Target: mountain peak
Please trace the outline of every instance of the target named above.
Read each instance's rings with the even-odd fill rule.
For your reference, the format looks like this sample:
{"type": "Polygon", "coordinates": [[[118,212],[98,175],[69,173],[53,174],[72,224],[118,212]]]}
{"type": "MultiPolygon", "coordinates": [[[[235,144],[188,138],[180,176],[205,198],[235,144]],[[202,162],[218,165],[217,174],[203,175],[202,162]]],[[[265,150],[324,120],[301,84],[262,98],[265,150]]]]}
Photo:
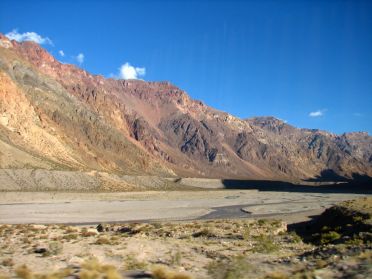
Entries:
{"type": "Polygon", "coordinates": [[[0,34],[0,47],[8,48],[12,48],[13,47],[12,43],[6,36],[1,33],[0,34]]]}
{"type": "Polygon", "coordinates": [[[32,41],[28,41],[18,42],[14,41],[14,45],[16,49],[20,51],[21,54],[28,60],[30,60],[30,62],[34,62],[35,64],[50,63],[54,63],[58,61],[46,50],[37,43],[32,41]]]}
{"type": "Polygon", "coordinates": [[[255,116],[257,117],[253,117],[246,119],[248,120],[252,120],[257,122],[268,123],[283,124],[287,123],[284,120],[277,118],[273,116],[255,116]]]}
{"type": "Polygon", "coordinates": [[[281,133],[285,131],[287,132],[291,131],[296,128],[288,124],[284,121],[280,119],[276,118],[272,116],[262,116],[258,117],[253,117],[245,120],[254,126],[258,126],[263,129],[276,133],[281,133]]]}

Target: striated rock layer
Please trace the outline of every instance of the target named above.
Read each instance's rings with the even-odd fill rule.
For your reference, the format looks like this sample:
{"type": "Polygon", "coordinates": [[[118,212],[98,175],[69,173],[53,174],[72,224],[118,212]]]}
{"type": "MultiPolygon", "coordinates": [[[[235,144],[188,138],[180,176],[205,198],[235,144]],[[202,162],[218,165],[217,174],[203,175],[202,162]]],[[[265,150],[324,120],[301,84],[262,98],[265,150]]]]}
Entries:
{"type": "Polygon", "coordinates": [[[338,135],[318,130],[298,129],[272,117],[260,117],[244,120],[206,106],[200,101],[191,99],[185,92],[168,82],[147,82],[139,80],[123,80],[107,79],[98,75],[92,75],[72,65],[60,63],[45,50],[35,43],[10,41],[0,33],[0,168],[20,168],[58,170],[100,171],[136,175],[142,174],[166,176],[189,176],[233,178],[295,180],[301,179],[316,180],[333,180],[372,176],[372,138],[366,133],[353,133],[338,135]]]}

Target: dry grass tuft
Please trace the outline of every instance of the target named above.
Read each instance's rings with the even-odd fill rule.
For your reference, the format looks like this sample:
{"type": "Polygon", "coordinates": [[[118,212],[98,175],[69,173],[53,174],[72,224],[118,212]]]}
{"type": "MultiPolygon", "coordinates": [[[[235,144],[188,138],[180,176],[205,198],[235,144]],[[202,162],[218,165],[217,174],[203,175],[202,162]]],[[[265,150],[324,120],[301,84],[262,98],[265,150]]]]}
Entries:
{"type": "Polygon", "coordinates": [[[82,264],[82,268],[79,274],[79,278],[82,279],[102,278],[109,279],[119,279],[123,278],[121,276],[115,267],[111,265],[100,264],[97,259],[92,259],[87,261],[82,264]]]}
{"type": "Polygon", "coordinates": [[[88,230],[84,228],[81,232],[80,236],[81,235],[83,237],[87,237],[96,236],[98,233],[97,232],[89,231],[88,230]]]}
{"type": "Polygon", "coordinates": [[[64,239],[68,241],[72,240],[76,240],[78,237],[78,235],[74,233],[71,233],[64,235],[63,238],[64,239]]]}
{"type": "Polygon", "coordinates": [[[43,256],[45,257],[48,256],[61,254],[63,250],[63,244],[57,241],[53,241],[48,244],[48,248],[44,254],[43,252],[43,256]]]}
{"type": "Polygon", "coordinates": [[[287,279],[289,278],[287,274],[280,272],[273,272],[271,273],[267,275],[266,275],[265,279],[287,279]]]}
{"type": "MultiPolygon", "coordinates": [[[[62,269],[56,272],[49,273],[43,274],[34,273],[25,265],[23,265],[16,268],[15,272],[17,276],[18,277],[22,279],[62,279],[71,276],[73,272],[72,270],[68,268],[62,269]]],[[[118,278],[113,278],[116,279],[120,279],[118,278]]]]}
{"type": "Polygon", "coordinates": [[[202,237],[209,238],[216,237],[216,235],[214,231],[212,229],[208,228],[205,228],[200,231],[193,233],[193,235],[192,236],[197,238],[198,237],[202,237]]]}
{"type": "Polygon", "coordinates": [[[274,252],[279,250],[280,248],[280,246],[276,243],[273,240],[273,239],[265,235],[260,235],[254,238],[256,242],[254,248],[253,247],[252,252],[259,253],[265,253],[265,254],[274,252]]]}
{"type": "Polygon", "coordinates": [[[13,266],[14,264],[13,259],[11,258],[5,258],[7,259],[3,259],[1,264],[4,266],[13,266]]]}
{"type": "Polygon", "coordinates": [[[18,277],[22,279],[33,279],[34,277],[33,273],[32,272],[26,265],[23,265],[16,268],[15,272],[18,277]]]}
{"type": "Polygon", "coordinates": [[[95,242],[96,245],[110,245],[112,244],[111,240],[106,237],[99,237],[95,242]]]}
{"type": "Polygon", "coordinates": [[[154,279],[190,279],[193,278],[188,275],[188,274],[176,272],[169,270],[163,266],[156,266],[152,271],[152,275],[154,279]]]}
{"type": "Polygon", "coordinates": [[[126,270],[144,270],[147,268],[147,264],[144,262],[138,260],[133,256],[135,255],[128,255],[126,258],[125,263],[124,265],[126,270]]]}

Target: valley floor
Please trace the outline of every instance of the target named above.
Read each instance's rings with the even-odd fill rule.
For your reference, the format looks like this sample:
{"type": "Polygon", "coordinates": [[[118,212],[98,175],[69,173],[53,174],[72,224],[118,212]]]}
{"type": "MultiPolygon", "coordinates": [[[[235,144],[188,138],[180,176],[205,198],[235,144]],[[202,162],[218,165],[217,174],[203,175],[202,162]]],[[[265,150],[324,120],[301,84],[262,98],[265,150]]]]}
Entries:
{"type": "Polygon", "coordinates": [[[155,191],[108,193],[79,193],[47,192],[2,192],[0,196],[0,223],[7,224],[33,223],[44,224],[62,223],[67,224],[86,224],[134,221],[163,220],[187,220],[233,218],[279,218],[289,223],[297,222],[306,220],[308,216],[319,214],[326,208],[345,200],[366,196],[362,194],[328,193],[284,192],[273,192],[267,191],[263,192],[255,190],[207,190],[203,191],[155,191]]]}
{"type": "Polygon", "coordinates": [[[372,198],[364,194],[287,192],[262,192],[255,190],[206,190],[202,191],[163,191],[103,193],[19,192],[2,192],[0,197],[0,239],[0,278],[45,279],[79,278],[83,279],[94,278],[120,279],[125,278],[181,279],[200,278],[223,279],[260,278],[271,279],[298,278],[368,278],[372,272],[371,232],[372,198]],[[358,198],[356,202],[341,202],[358,198]],[[314,215],[321,213],[321,217],[314,219],[314,215]]]}

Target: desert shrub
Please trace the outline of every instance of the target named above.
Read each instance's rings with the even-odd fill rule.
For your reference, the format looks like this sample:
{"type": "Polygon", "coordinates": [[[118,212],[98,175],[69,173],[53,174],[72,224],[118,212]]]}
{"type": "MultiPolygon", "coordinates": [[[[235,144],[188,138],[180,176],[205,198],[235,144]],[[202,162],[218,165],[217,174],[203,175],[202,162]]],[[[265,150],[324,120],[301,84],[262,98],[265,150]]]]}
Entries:
{"type": "Polygon", "coordinates": [[[117,236],[112,236],[110,239],[111,241],[115,243],[116,242],[118,242],[120,238],[117,236]]]}
{"type": "Polygon", "coordinates": [[[71,234],[67,234],[62,237],[64,239],[68,241],[72,240],[76,240],[78,237],[78,235],[73,233],[69,233],[71,234]]]}
{"type": "Polygon", "coordinates": [[[50,242],[48,246],[48,250],[51,255],[57,255],[61,253],[63,249],[63,244],[59,242],[55,241],[51,241],[53,242],[50,242]]]}
{"type": "Polygon", "coordinates": [[[83,228],[81,231],[80,235],[83,237],[85,237],[96,236],[97,234],[97,232],[93,231],[88,231],[87,228],[83,228]]]}
{"type": "Polygon", "coordinates": [[[124,265],[126,270],[144,270],[147,268],[147,264],[144,262],[137,260],[134,255],[128,255],[125,260],[125,261],[124,265]]]}
{"type": "Polygon", "coordinates": [[[260,253],[271,253],[276,251],[279,250],[279,245],[274,242],[271,238],[265,235],[261,235],[255,237],[256,242],[254,247],[252,250],[253,252],[260,253]]]}
{"type": "Polygon", "coordinates": [[[172,271],[169,270],[162,266],[156,266],[152,271],[152,275],[154,279],[190,279],[192,278],[188,275],[184,273],[180,273],[172,271]]]}
{"type": "Polygon", "coordinates": [[[1,261],[3,262],[1,264],[4,266],[13,266],[14,264],[13,259],[11,258],[7,258],[1,261]]]}
{"type": "Polygon", "coordinates": [[[255,236],[255,244],[252,250],[252,252],[259,253],[271,253],[276,251],[279,250],[279,245],[276,243],[269,237],[265,235],[258,235],[260,236],[255,236]]]}
{"type": "Polygon", "coordinates": [[[197,238],[198,237],[216,237],[216,234],[209,228],[205,228],[200,231],[193,233],[192,236],[197,238]]]}
{"type": "Polygon", "coordinates": [[[311,270],[299,270],[301,271],[297,271],[293,274],[292,274],[290,278],[293,279],[311,279],[318,278],[313,274],[315,273],[311,270]]]}
{"type": "Polygon", "coordinates": [[[363,239],[360,238],[356,236],[354,236],[354,237],[346,241],[345,244],[356,246],[362,245],[364,243],[363,239]]]}
{"type": "Polygon", "coordinates": [[[179,265],[181,264],[181,260],[182,256],[180,251],[177,251],[177,252],[171,255],[171,264],[175,266],[175,265],[179,265]]]}
{"type": "Polygon", "coordinates": [[[252,267],[243,256],[239,256],[234,258],[229,261],[217,261],[210,263],[207,267],[208,273],[212,278],[217,279],[234,279],[251,278],[248,275],[250,271],[251,273],[253,269],[252,267]]]}
{"type": "Polygon", "coordinates": [[[19,278],[24,279],[32,279],[34,277],[32,272],[31,271],[26,265],[22,265],[22,266],[17,267],[15,271],[16,274],[19,278]]]}
{"type": "Polygon", "coordinates": [[[81,234],[82,237],[87,237],[96,236],[97,234],[97,233],[90,231],[82,231],[81,234]]]}
{"type": "Polygon", "coordinates": [[[266,279],[287,279],[289,278],[287,274],[280,272],[273,272],[271,273],[266,275],[265,278],[266,279]]]}
{"type": "Polygon", "coordinates": [[[66,234],[75,233],[78,231],[77,228],[71,227],[67,227],[66,229],[65,227],[65,232],[66,234]]]}
{"type": "Polygon", "coordinates": [[[302,242],[302,239],[296,232],[292,231],[288,233],[290,240],[295,243],[299,243],[302,242]]]}
{"type": "Polygon", "coordinates": [[[244,227],[242,233],[242,238],[245,240],[249,240],[251,237],[251,229],[248,227],[244,227]]]}
{"type": "Polygon", "coordinates": [[[363,260],[365,260],[369,262],[372,262],[372,251],[368,250],[363,252],[358,256],[358,259],[363,260]]]}
{"type": "Polygon", "coordinates": [[[84,269],[80,271],[79,276],[80,279],[96,279],[96,278],[98,279],[100,274],[99,272],[95,270],[90,270],[84,269]]]}
{"type": "Polygon", "coordinates": [[[152,222],[152,226],[156,229],[160,229],[162,226],[162,224],[158,222],[154,222],[153,224],[152,222]]]}
{"type": "MultiPolygon", "coordinates": [[[[71,269],[67,268],[62,269],[56,272],[41,274],[37,273],[33,273],[26,265],[23,265],[18,267],[15,271],[17,276],[18,277],[22,279],[60,279],[65,278],[71,276],[73,272],[71,269]]],[[[116,278],[114,279],[118,279],[120,278],[116,278]]]]}
{"type": "Polygon", "coordinates": [[[322,232],[326,232],[330,230],[331,229],[327,226],[323,226],[321,229],[322,232]]]}
{"type": "Polygon", "coordinates": [[[317,259],[315,263],[317,268],[320,269],[326,267],[328,264],[325,260],[321,259],[317,259]]]}
{"type": "Polygon", "coordinates": [[[329,231],[329,232],[321,234],[320,243],[323,244],[327,244],[335,241],[341,238],[341,235],[338,233],[334,231],[329,231]]]}
{"type": "Polygon", "coordinates": [[[268,221],[264,219],[259,219],[257,222],[259,226],[262,226],[268,223],[268,221]]]}
{"type": "Polygon", "coordinates": [[[110,240],[106,237],[100,237],[96,240],[95,244],[100,245],[110,245],[112,244],[110,240]]]}
{"type": "Polygon", "coordinates": [[[363,216],[357,215],[355,216],[353,216],[352,219],[354,223],[360,223],[364,220],[363,216]]]}
{"type": "Polygon", "coordinates": [[[72,275],[73,271],[72,269],[68,268],[64,268],[60,270],[51,274],[52,275],[48,277],[51,279],[59,278],[63,278],[70,277],[72,275]]]}
{"type": "Polygon", "coordinates": [[[109,279],[121,279],[122,277],[114,266],[101,264],[96,259],[92,259],[87,261],[82,264],[82,268],[79,274],[79,278],[82,279],[102,278],[109,279]]]}
{"type": "Polygon", "coordinates": [[[41,239],[48,239],[48,234],[41,234],[41,236],[40,234],[38,238],[41,239]]]}

